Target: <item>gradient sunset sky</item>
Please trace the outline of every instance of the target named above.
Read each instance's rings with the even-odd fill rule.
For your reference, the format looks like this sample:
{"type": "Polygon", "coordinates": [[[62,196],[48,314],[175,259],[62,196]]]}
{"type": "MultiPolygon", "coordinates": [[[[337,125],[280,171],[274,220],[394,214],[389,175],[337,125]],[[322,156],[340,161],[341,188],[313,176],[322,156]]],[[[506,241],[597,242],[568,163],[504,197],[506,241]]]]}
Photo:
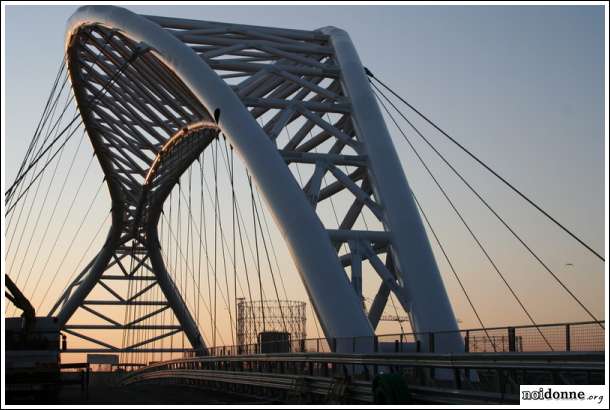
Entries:
{"type": "MultiPolygon", "coordinates": [[[[600,253],[604,254],[605,121],[604,114],[604,7],[598,6],[236,6],[128,6],[136,13],[313,30],[330,24],[348,30],[364,64],[394,89],[575,232],[600,253]]],[[[63,53],[65,23],[78,6],[7,6],[5,17],[5,122],[3,126],[3,177],[5,186],[12,182],[29,143],[63,53]]],[[[566,284],[582,299],[597,317],[604,318],[604,265],[447,142],[440,134],[428,130],[427,135],[524,237],[566,284]]],[[[395,129],[387,121],[410,185],[429,215],[488,326],[528,323],[524,316],[395,129]]],[[[585,313],[553,282],[547,274],[431,153],[417,142],[426,158],[518,291],[539,323],[589,320],[585,313]]],[[[432,244],[461,328],[479,326],[435,243],[432,244]]],[[[278,245],[291,298],[305,300],[306,296],[286,251],[278,245]]],[[[89,217],[97,224],[107,212],[107,197],[102,197],[89,217]]],[[[64,277],[47,284],[57,295],[73,272],[66,272],[64,277]]],[[[380,333],[397,332],[396,324],[384,323],[380,333]]],[[[77,163],[84,170],[90,156],[82,154],[77,163]]],[[[308,336],[316,336],[313,320],[309,320],[308,336]]],[[[30,295],[36,304],[41,295],[30,295]]]]}

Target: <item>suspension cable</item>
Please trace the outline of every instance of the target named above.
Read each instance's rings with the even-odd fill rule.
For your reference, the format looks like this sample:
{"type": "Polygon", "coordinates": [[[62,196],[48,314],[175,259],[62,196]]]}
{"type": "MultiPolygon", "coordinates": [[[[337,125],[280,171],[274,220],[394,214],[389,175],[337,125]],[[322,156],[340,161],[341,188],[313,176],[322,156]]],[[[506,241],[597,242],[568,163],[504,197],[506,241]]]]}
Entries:
{"type": "Polygon", "coordinates": [[[280,299],[273,269],[269,255],[264,233],[263,232],[257,205],[255,200],[254,207],[256,214],[256,220],[258,224],[260,231],[267,262],[268,264],[277,301],[278,301],[278,305],[285,332],[288,332],[283,311],[282,305],[280,299]]]}
{"type": "Polygon", "coordinates": [[[59,203],[64,191],[67,184],[68,179],[77,157],[80,150],[81,145],[84,139],[85,132],[83,129],[83,133],[76,149],[75,150],[69,166],[64,178],[64,180],[58,194],[54,205],[41,238],[32,263],[30,267],[30,271],[28,272],[28,276],[30,275],[35,265],[39,255],[48,233],[50,227],[58,207],[59,203]]]}
{"type": "Polygon", "coordinates": [[[404,329],[402,325],[402,320],[401,322],[400,317],[396,306],[394,300],[392,293],[390,293],[389,296],[390,301],[392,305],[394,312],[396,316],[396,319],[398,323],[400,328],[401,334],[405,334],[404,329]]]}
{"type": "Polygon", "coordinates": [[[505,284],[530,321],[536,328],[550,349],[553,350],[552,346],[548,341],[531,315],[518,296],[499,269],[493,259],[478,238],[455,205],[423,159],[412,144],[404,132],[400,127],[381,99],[377,96],[378,100],[388,115],[392,120],[401,133],[408,144],[419,160],[422,165],[433,180],[460,220],[473,238],[496,272],[505,284]]]}
{"type": "MultiPolygon", "coordinates": [[[[236,231],[235,227],[236,217],[236,202],[234,180],[234,157],[233,148],[230,144],[230,183],[231,187],[232,209],[232,243],[233,247],[232,251],[233,263],[234,306],[236,319],[235,322],[235,336],[236,344],[238,344],[237,338],[239,330],[238,325],[237,284],[237,265],[236,242],[236,231]]],[[[227,148],[226,139],[225,140],[225,152],[227,148]]]]}
{"type": "Polygon", "coordinates": [[[247,176],[250,189],[251,199],[252,217],[253,221],[255,242],[256,254],[256,262],[257,270],[259,285],[259,290],[261,310],[263,327],[263,333],[266,329],[265,320],[264,303],[261,276],[260,261],[258,241],[258,229],[257,231],[255,204],[251,176],[248,174],[247,176]]]}
{"type": "Polygon", "coordinates": [[[410,190],[412,196],[430,231],[433,235],[437,244],[441,250],[451,270],[477,319],[481,327],[484,331],[494,350],[496,352],[496,347],[489,334],[486,327],[483,322],[466,289],[444,247],[432,225],[428,217],[416,196],[414,192],[410,190]]]}
{"type": "MultiPolygon", "coordinates": [[[[218,202],[218,150],[217,139],[214,145],[213,160],[214,182],[214,298],[213,317],[214,329],[216,328],[217,310],[217,251],[218,221],[218,211],[219,213],[218,202]]],[[[213,337],[213,346],[216,347],[216,333],[214,330],[213,337]]]]}
{"type": "MultiPolygon", "coordinates": [[[[16,257],[20,247],[35,204],[37,204],[38,193],[41,186],[41,180],[38,180],[35,185],[34,195],[29,202],[31,192],[30,188],[34,185],[34,182],[30,177],[31,183],[18,186],[18,195],[20,199],[25,196],[26,204],[29,204],[29,208],[25,206],[20,207],[17,217],[16,223],[7,245],[6,254],[10,254],[14,242],[13,240],[20,226],[22,227],[20,235],[18,236],[17,245],[17,249],[15,252],[14,257],[16,257]],[[25,221],[20,225],[23,215],[25,217],[25,221]],[[28,185],[27,190],[23,190],[25,185],[28,185]],[[28,208],[27,212],[24,214],[24,209],[28,208]]],[[[10,229],[10,228],[14,221],[14,215],[10,214],[6,212],[5,217],[11,216],[7,223],[7,233],[10,229]]],[[[57,106],[57,102],[63,93],[63,89],[58,95],[58,96],[54,105],[50,112],[51,117],[54,117],[55,113],[55,109],[57,106]]],[[[11,203],[5,202],[8,211],[12,211],[12,208],[18,201],[11,201],[11,203]]],[[[51,135],[52,131],[49,131],[43,140],[46,140],[51,135]]],[[[33,168],[34,172],[38,169],[38,165],[34,164],[33,168]]],[[[12,269],[12,262],[9,270],[10,272],[12,269]]],[[[58,119],[59,122],[62,118],[61,116],[58,119]]],[[[65,111],[65,109],[63,109],[62,116],[65,111]]],[[[27,177],[23,174],[23,178],[27,177]]],[[[66,106],[69,103],[65,102],[66,106]]]]}
{"type": "MultiPolygon", "coordinates": [[[[52,141],[49,145],[37,154],[37,156],[17,178],[5,192],[5,196],[9,195],[12,191],[23,179],[38,162],[51,148],[71,127],[76,121],[80,119],[78,126],[83,123],[83,119],[79,111],[52,141]]],[[[83,101],[83,107],[91,106],[97,99],[105,95],[109,86],[122,74],[124,70],[142,54],[148,51],[148,48],[138,46],[132,54],[119,68],[92,96],[89,100],[83,101]]],[[[66,139],[63,146],[74,133],[71,133],[66,139]]],[[[15,206],[18,201],[14,201],[11,209],[15,206]]],[[[44,170],[50,162],[48,162],[43,167],[44,170]]],[[[29,185],[26,189],[29,189],[29,185]]]]}
{"type": "MultiPolygon", "coordinates": [[[[45,274],[48,265],[63,231],[66,225],[68,219],[76,203],[77,198],[83,185],[93,160],[94,156],[92,155],[85,170],[77,188],[72,198],[66,214],[63,220],[49,252],[40,273],[35,287],[34,288],[33,295],[38,287],[41,279],[45,274]]],[[[53,275],[50,283],[54,282],[59,272],[61,265],[60,265],[53,275]]],[[[103,180],[98,189],[98,193],[103,184],[103,180]]],[[[67,255],[67,251],[62,259],[63,261],[67,255]]],[[[77,235],[73,235],[74,238],[77,235]]]]}
{"type": "MultiPolygon", "coordinates": [[[[96,230],[89,243],[76,264],[72,274],[67,282],[60,295],[65,295],[68,288],[72,286],[75,279],[85,258],[91,247],[95,241],[98,237],[102,229],[106,224],[110,218],[111,213],[112,212],[108,211],[96,230]]],[[[40,302],[36,310],[40,311],[48,293],[51,287],[47,287],[47,289],[40,302]]],[[[47,315],[48,317],[52,317],[54,313],[59,306],[59,303],[63,297],[52,307],[47,315]]]]}
{"type": "MultiPolygon", "coordinates": [[[[62,56],[60,67],[58,71],[41,116],[35,130],[32,138],[17,173],[17,177],[19,177],[25,166],[31,153],[33,152],[38,141],[40,134],[41,125],[48,119],[49,109],[57,88],[57,86],[65,68],[65,58],[62,56]]],[[[6,201],[8,204],[13,192],[8,192],[7,196],[5,192],[6,201]]],[[[55,97],[55,101],[58,99],[60,94],[55,97]]]]}
{"type": "MultiPolygon", "coordinates": [[[[200,225],[203,219],[203,236],[204,234],[203,243],[206,255],[206,259],[209,263],[208,247],[207,236],[207,228],[205,208],[205,201],[202,188],[200,195],[200,225]]],[[[205,149],[201,156],[200,164],[200,177],[203,182],[205,182],[207,188],[207,181],[208,180],[204,179],[205,175],[203,170],[205,163],[205,154],[206,150],[205,149]]],[[[210,269],[208,268],[206,272],[208,295],[208,301],[212,300],[211,296],[210,275],[210,269]]],[[[200,242],[200,246],[202,245],[201,236],[201,227],[199,236],[200,242]]],[[[210,310],[210,322],[214,321],[210,310]]]]}
{"type": "MultiPolygon", "coordinates": [[[[167,219],[162,213],[162,218],[166,220],[167,229],[168,233],[176,244],[178,240],[175,232],[171,228],[171,220],[167,219]]],[[[212,318],[212,310],[213,312],[212,306],[208,305],[205,301],[202,294],[200,289],[198,289],[198,295],[200,300],[212,318]]],[[[179,252],[181,258],[183,262],[185,259],[184,255],[179,247],[176,247],[176,252],[179,252]]],[[[194,273],[187,266],[186,272],[190,274],[194,281],[194,273]]],[[[221,333],[219,336],[221,343],[225,343],[221,333]]],[[[163,253],[167,259],[167,254],[163,253]]]]}
{"type": "Polygon", "coordinates": [[[521,237],[497,212],[482,196],[445,157],[438,150],[409,119],[404,116],[386,95],[375,85],[371,84],[379,93],[409,125],[415,132],[436,154],[469,189],[520,243],[552,277],[587,314],[603,328],[603,326],[600,321],[566,285],[532,249],[521,237]]]}
{"type": "MultiPolygon", "coordinates": [[[[63,149],[59,159],[56,163],[50,179],[47,183],[47,188],[45,193],[40,204],[38,214],[35,219],[34,224],[31,230],[31,234],[24,252],[21,259],[21,262],[17,271],[17,276],[20,276],[25,260],[28,259],[31,246],[33,240],[37,233],[39,224],[41,220],[41,217],[46,206],[51,187],[56,176],[63,156],[63,149]]],[[[26,277],[23,287],[26,288],[29,280],[32,269],[31,268],[26,277]]],[[[33,262],[31,266],[33,267],[33,262]]]]}
{"type": "Polygon", "coordinates": [[[552,216],[539,205],[522,192],[469,150],[453,138],[436,124],[388,86],[372,74],[369,70],[365,68],[366,74],[382,86],[438,131],[498,179],[542,214],[574,239],[598,258],[605,262],[604,257],[581,239],[578,236],[552,216]]]}

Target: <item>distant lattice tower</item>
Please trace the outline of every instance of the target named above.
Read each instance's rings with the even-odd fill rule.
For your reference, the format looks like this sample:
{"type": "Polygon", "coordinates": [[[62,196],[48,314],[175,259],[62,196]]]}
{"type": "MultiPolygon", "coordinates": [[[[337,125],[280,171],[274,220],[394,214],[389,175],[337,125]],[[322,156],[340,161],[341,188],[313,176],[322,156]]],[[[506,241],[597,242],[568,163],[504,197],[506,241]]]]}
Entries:
{"type": "Polygon", "coordinates": [[[237,327],[237,342],[240,346],[257,344],[260,333],[269,332],[287,332],[291,340],[301,340],[306,338],[306,302],[287,300],[278,300],[248,301],[241,299],[238,300],[237,327]]]}

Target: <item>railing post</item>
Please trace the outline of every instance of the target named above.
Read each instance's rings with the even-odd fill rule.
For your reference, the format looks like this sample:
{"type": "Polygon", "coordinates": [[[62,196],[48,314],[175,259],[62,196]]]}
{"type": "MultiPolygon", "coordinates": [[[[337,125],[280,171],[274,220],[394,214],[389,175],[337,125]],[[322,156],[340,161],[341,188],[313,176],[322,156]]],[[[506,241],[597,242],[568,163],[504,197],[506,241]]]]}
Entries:
{"type": "Polygon", "coordinates": [[[337,338],[332,338],[332,352],[336,352],[337,348],[337,338]]]}
{"type": "Polygon", "coordinates": [[[565,349],[567,352],[571,351],[571,344],[570,325],[568,324],[566,324],[565,329],[565,349]]]}
{"type": "Polygon", "coordinates": [[[429,341],[428,351],[431,353],[435,352],[435,335],[433,332],[429,332],[429,336],[428,343],[429,341]]]}
{"type": "Polygon", "coordinates": [[[378,341],[378,336],[374,335],[376,336],[373,336],[374,347],[374,351],[376,354],[379,350],[378,341]]]}
{"type": "Polygon", "coordinates": [[[462,388],[461,377],[461,373],[459,368],[455,367],[454,369],[453,367],[454,375],[455,388],[459,390],[460,389],[462,388]]]}
{"type": "Polygon", "coordinates": [[[515,352],[516,350],[516,337],[515,328],[513,327],[508,327],[508,338],[509,352],[515,352]]]}
{"type": "Polygon", "coordinates": [[[465,339],[465,353],[469,353],[470,352],[469,343],[469,332],[470,331],[466,330],[465,339]]]}
{"type": "Polygon", "coordinates": [[[397,338],[395,341],[395,346],[394,350],[396,354],[397,353],[399,352],[399,341],[397,338]]]}

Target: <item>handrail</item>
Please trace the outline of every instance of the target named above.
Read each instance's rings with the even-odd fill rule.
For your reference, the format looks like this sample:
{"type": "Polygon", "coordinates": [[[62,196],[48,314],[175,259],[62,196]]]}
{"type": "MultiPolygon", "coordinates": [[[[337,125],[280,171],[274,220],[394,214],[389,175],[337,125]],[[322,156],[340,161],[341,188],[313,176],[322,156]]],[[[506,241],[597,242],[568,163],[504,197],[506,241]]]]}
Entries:
{"type": "MultiPolygon", "coordinates": [[[[586,374],[590,385],[591,375],[603,376],[605,370],[604,353],[561,352],[517,353],[471,353],[449,354],[427,353],[385,353],[363,354],[323,353],[262,354],[239,356],[210,356],[179,359],[155,364],[131,372],[121,381],[124,385],[152,381],[166,381],[207,386],[216,390],[224,385],[247,386],[246,391],[251,388],[259,388],[268,395],[270,388],[297,393],[303,389],[308,393],[328,398],[328,393],[337,381],[343,379],[346,384],[347,398],[357,402],[374,402],[373,378],[384,373],[401,373],[408,384],[408,390],[413,400],[446,403],[518,403],[518,397],[511,374],[524,374],[531,371],[534,376],[542,372],[553,377],[557,384],[563,382],[555,378],[559,374],[586,374]],[[438,382],[433,374],[444,374],[444,381],[438,382]]],[[[229,387],[229,391],[241,391],[229,387]]]]}
{"type": "MultiPolygon", "coordinates": [[[[501,326],[496,327],[459,329],[458,333],[465,338],[477,339],[484,343],[488,342],[489,332],[505,331],[507,340],[510,336],[511,331],[514,335],[520,331],[531,329],[535,329],[537,333],[531,337],[538,337],[538,331],[553,328],[563,330],[560,341],[565,343],[565,351],[570,350],[569,335],[564,329],[579,327],[590,325],[596,331],[602,331],[601,338],[597,341],[603,345],[605,341],[605,335],[602,328],[606,321],[589,321],[554,323],[531,325],[501,326]]],[[[298,350],[300,345],[307,350],[307,346],[315,345],[319,352],[320,346],[333,351],[332,344],[351,340],[355,343],[366,341],[383,341],[388,342],[390,338],[407,344],[420,338],[427,340],[455,333],[454,331],[444,331],[412,333],[397,333],[378,335],[373,337],[367,336],[357,336],[346,338],[329,339],[325,338],[295,339],[282,340],[267,342],[271,346],[278,346],[286,342],[293,348],[290,350],[298,350]]],[[[260,351],[265,344],[247,344],[243,345],[230,345],[210,347],[209,351],[211,355],[224,355],[228,352],[232,355],[242,356],[254,351],[260,351]]],[[[492,335],[491,337],[497,345],[504,335],[492,335]]],[[[429,346],[422,349],[429,352],[429,346]]],[[[493,348],[487,346],[490,350],[493,348]]]]}
{"type": "Polygon", "coordinates": [[[346,354],[328,353],[308,353],[264,354],[237,356],[204,356],[192,358],[177,359],[153,364],[131,372],[130,376],[159,369],[165,369],[174,365],[197,363],[242,362],[307,362],[358,365],[398,366],[446,368],[478,368],[543,369],[547,370],[556,369],[579,368],[590,370],[604,370],[604,353],[576,352],[550,353],[544,352],[540,353],[467,353],[461,354],[407,353],[346,354]]]}

